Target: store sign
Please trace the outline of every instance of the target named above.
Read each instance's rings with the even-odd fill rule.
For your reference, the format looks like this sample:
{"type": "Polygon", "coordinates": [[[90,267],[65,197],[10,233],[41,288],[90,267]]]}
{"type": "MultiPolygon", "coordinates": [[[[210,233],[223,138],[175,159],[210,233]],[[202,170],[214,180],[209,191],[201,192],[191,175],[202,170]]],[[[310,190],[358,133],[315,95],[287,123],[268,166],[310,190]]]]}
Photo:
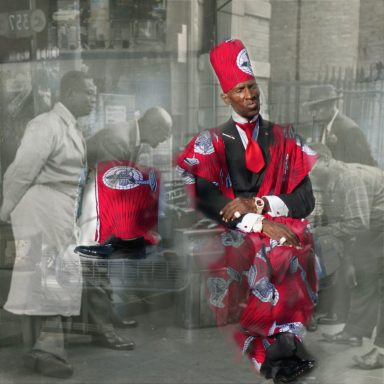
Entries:
{"type": "Polygon", "coordinates": [[[35,10],[22,10],[14,12],[8,13],[4,13],[0,14],[0,35],[5,36],[11,38],[21,38],[30,37],[37,33],[41,32],[45,29],[47,21],[45,13],[41,10],[37,9],[35,10]]]}

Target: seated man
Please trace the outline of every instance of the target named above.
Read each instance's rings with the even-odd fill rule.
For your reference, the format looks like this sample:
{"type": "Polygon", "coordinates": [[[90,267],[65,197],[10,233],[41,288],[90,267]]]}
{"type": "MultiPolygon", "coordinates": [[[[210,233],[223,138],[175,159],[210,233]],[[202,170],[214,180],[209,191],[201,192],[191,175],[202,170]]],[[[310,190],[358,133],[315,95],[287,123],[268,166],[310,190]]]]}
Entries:
{"type": "MultiPolygon", "coordinates": [[[[109,129],[103,129],[87,141],[88,153],[88,164],[94,168],[89,175],[83,194],[82,209],[78,224],[80,228],[79,241],[80,246],[75,251],[84,255],[118,257],[122,255],[133,257],[142,257],[147,243],[156,244],[160,238],[150,231],[157,223],[159,192],[159,175],[155,170],[135,165],[143,142],[154,148],[169,137],[172,124],[171,116],[163,108],[155,107],[146,111],[141,118],[109,129]]],[[[112,304],[112,291],[109,278],[105,270],[99,271],[97,284],[92,280],[92,275],[87,268],[91,264],[83,263],[85,285],[83,301],[89,303],[86,310],[82,308],[83,316],[88,316],[93,327],[111,327],[111,322],[126,327],[137,326],[136,320],[121,320],[117,315],[112,304]]],[[[119,349],[120,342],[116,342],[114,348],[119,349]]],[[[134,347],[134,342],[128,344],[134,347]]]]}
{"type": "MultiPolygon", "coordinates": [[[[80,244],[89,245],[101,244],[111,235],[125,239],[131,239],[144,234],[151,236],[146,230],[154,225],[146,221],[150,217],[140,214],[140,210],[145,208],[146,200],[140,200],[140,192],[148,192],[147,185],[151,191],[157,193],[157,197],[152,195],[154,205],[158,206],[159,176],[155,170],[139,166],[141,163],[142,143],[154,148],[169,138],[171,133],[172,119],[168,112],[160,107],[154,107],[147,110],[139,119],[124,123],[110,129],[102,129],[87,141],[88,157],[88,164],[93,168],[84,191],[84,199],[82,203],[82,214],[79,221],[79,226],[81,227],[80,244]],[[116,195],[108,202],[115,205],[113,209],[105,205],[104,196],[116,195]],[[117,217],[122,207],[128,212],[125,218],[121,216],[117,217]],[[115,223],[111,222],[112,213],[119,223],[117,229],[115,223]],[[133,200],[129,203],[125,196],[130,196],[133,200]],[[144,223],[145,230],[139,228],[144,223]],[[136,216],[132,216],[132,210],[134,211],[136,216]],[[100,220],[104,221],[100,228],[100,220]],[[106,193],[99,197],[103,191],[106,193]],[[95,237],[96,227],[97,233],[95,237]]],[[[155,243],[157,239],[153,238],[148,242],[155,243]]],[[[157,212],[154,206],[152,208],[157,212]]]]}
{"type": "Polygon", "coordinates": [[[312,240],[308,224],[304,219],[314,208],[314,200],[308,173],[316,159],[315,154],[289,129],[266,121],[259,115],[260,94],[246,49],[240,40],[228,40],[213,48],[210,54],[211,63],[219,79],[223,91],[222,98],[227,105],[232,107],[232,117],[221,126],[201,132],[195,136],[178,158],[178,166],[192,195],[196,196],[196,205],[204,214],[227,227],[228,231],[217,245],[224,248],[222,257],[214,262],[204,260],[210,272],[207,282],[210,303],[219,325],[224,317],[240,318],[238,329],[233,336],[243,352],[248,355],[253,366],[267,378],[273,378],[275,383],[290,381],[314,368],[314,361],[301,353],[303,336],[316,300],[317,281],[312,240]]]}

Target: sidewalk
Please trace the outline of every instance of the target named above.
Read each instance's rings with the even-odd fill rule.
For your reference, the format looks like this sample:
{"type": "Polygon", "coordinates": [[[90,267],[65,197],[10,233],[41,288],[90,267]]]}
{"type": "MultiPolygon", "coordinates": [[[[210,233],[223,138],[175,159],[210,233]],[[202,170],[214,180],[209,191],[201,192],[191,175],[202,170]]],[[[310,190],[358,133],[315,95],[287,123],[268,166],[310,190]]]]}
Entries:
{"type": "MultiPolygon", "coordinates": [[[[221,329],[213,328],[186,330],[175,323],[175,307],[170,305],[166,308],[155,309],[135,317],[139,322],[139,328],[118,331],[125,337],[133,339],[138,346],[135,350],[121,352],[93,346],[89,336],[74,335],[70,337],[68,348],[69,359],[74,366],[75,374],[67,380],[44,377],[29,371],[23,367],[20,357],[22,353],[22,344],[12,346],[0,348],[0,384],[43,384],[47,383],[86,384],[131,384],[171,384],[175,383],[196,384],[224,384],[228,383],[241,384],[258,384],[270,383],[254,373],[246,358],[239,359],[237,350],[224,338],[222,333],[226,328],[221,329]]],[[[352,355],[366,353],[371,347],[371,342],[365,338],[362,348],[353,348],[341,345],[334,345],[320,341],[322,332],[337,332],[342,326],[322,326],[314,333],[308,333],[305,344],[317,361],[317,366],[306,378],[296,381],[301,384],[382,384],[384,380],[384,369],[365,371],[353,367],[352,355]]]]}

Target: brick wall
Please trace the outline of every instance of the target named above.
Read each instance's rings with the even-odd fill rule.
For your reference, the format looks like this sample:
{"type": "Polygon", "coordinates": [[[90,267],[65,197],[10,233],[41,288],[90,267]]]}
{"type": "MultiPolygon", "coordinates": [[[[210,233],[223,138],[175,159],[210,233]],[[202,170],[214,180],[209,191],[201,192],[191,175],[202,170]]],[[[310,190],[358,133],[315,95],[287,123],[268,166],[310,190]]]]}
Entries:
{"type": "Polygon", "coordinates": [[[335,67],[350,68],[356,68],[357,63],[359,23],[360,0],[271,0],[272,8],[270,57],[271,65],[271,80],[285,80],[289,76],[291,80],[295,78],[296,69],[298,64],[300,80],[312,80],[329,68],[335,67]],[[298,29],[298,14],[301,14],[301,27],[298,29]]]}
{"type": "Polygon", "coordinates": [[[364,69],[365,75],[369,75],[370,70],[374,70],[375,63],[378,61],[384,62],[384,0],[365,0],[361,2],[360,13],[360,25],[358,66],[364,69]]]}

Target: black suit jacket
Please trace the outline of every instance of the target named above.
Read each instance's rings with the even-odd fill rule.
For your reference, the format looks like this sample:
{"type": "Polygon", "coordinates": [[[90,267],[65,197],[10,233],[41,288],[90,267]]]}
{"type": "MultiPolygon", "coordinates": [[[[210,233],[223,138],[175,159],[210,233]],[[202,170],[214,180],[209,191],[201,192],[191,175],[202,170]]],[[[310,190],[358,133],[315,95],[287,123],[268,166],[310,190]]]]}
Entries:
{"type": "MultiPolygon", "coordinates": [[[[264,175],[265,167],[257,174],[250,171],[246,168],[245,159],[245,149],[242,143],[240,136],[233,120],[231,119],[219,127],[224,142],[228,168],[231,179],[234,192],[236,197],[254,197],[257,193],[261,185],[264,175]]],[[[220,211],[231,199],[223,195],[219,189],[210,182],[201,178],[197,178],[196,190],[197,194],[197,206],[204,214],[212,219],[222,223],[220,211]]],[[[290,194],[282,194],[277,196],[284,201],[289,210],[289,216],[296,218],[303,218],[307,216],[312,212],[315,202],[309,177],[307,175],[299,186],[290,194]]],[[[266,165],[270,162],[269,148],[273,141],[272,123],[264,120],[259,115],[259,129],[258,142],[263,153],[266,165]]],[[[237,225],[235,220],[230,226],[237,225]]]]}
{"type": "Polygon", "coordinates": [[[332,152],[333,157],[337,160],[349,163],[359,163],[372,166],[376,166],[377,164],[373,158],[369,144],[362,130],[358,127],[354,121],[339,112],[336,117],[331,127],[330,134],[327,135],[326,140],[326,144],[332,152]]]}

